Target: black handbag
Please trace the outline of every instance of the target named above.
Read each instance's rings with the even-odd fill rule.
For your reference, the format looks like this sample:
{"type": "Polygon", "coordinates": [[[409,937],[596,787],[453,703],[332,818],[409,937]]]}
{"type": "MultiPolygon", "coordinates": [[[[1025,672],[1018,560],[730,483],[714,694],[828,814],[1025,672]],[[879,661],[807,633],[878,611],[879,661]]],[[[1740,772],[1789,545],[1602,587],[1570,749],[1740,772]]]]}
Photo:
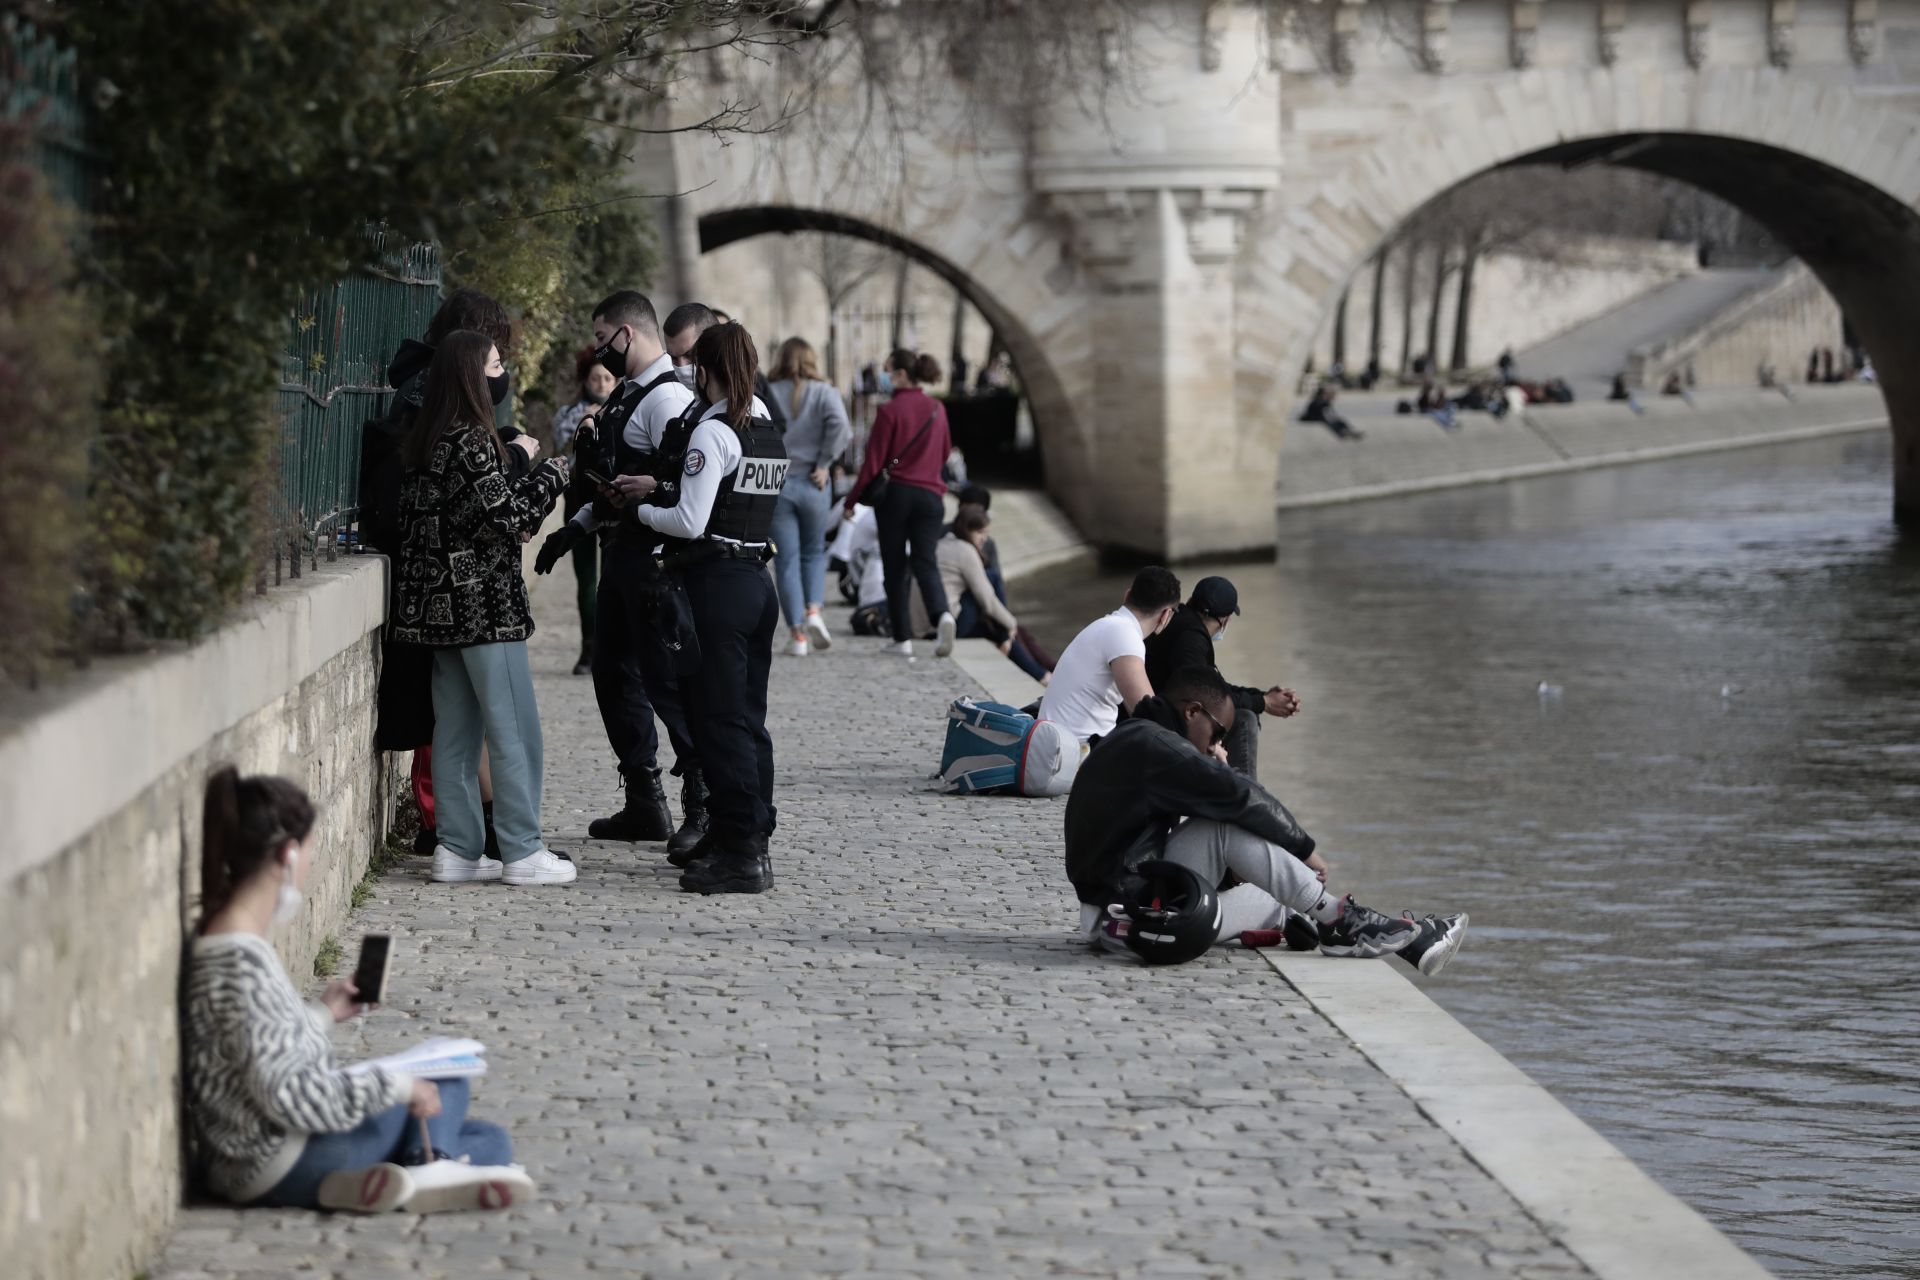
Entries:
{"type": "Polygon", "coordinates": [[[883,502],[891,486],[891,471],[931,428],[939,413],[939,407],[937,403],[924,425],[908,443],[883,467],[868,481],[857,501],[876,508],[883,502]]]}

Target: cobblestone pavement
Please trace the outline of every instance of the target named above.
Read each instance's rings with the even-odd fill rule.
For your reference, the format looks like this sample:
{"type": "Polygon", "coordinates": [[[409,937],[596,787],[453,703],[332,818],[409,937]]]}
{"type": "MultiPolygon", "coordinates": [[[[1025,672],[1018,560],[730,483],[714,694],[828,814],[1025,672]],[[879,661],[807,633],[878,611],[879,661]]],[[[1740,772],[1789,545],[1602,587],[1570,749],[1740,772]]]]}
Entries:
{"type": "Polygon", "coordinates": [[[1076,913],[1057,847],[1063,801],[945,798],[930,788],[948,699],[969,687],[951,662],[882,659],[871,640],[844,639],[825,655],[775,661],[773,712],[780,790],[774,893],[706,899],[680,893],[658,847],[587,842],[586,822],[615,801],[615,779],[587,680],[569,676],[577,632],[565,573],[537,581],[535,667],[547,744],[548,838],[581,861],[580,880],[560,890],[431,885],[420,859],[388,877],[348,930],[397,934],[391,1006],[338,1030],[343,1055],[389,1052],[432,1033],[470,1034],[488,1043],[492,1070],[477,1086],[474,1114],[506,1123],[542,1191],[539,1203],[501,1215],[356,1216],[190,1207],[153,1278],[678,1275],[1557,1277],[1588,1274],[1254,953],[1223,951],[1190,965],[1156,971],[1094,956],[1071,936],[1076,913]]]}

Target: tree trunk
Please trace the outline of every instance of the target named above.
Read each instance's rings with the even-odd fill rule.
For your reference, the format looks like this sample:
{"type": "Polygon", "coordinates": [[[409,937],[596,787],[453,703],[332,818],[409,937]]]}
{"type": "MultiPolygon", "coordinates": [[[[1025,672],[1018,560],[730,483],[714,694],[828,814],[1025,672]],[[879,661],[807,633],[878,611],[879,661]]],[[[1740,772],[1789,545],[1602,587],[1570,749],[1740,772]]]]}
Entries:
{"type": "Polygon", "coordinates": [[[1429,374],[1437,376],[1440,372],[1437,355],[1442,302],[1448,272],[1446,247],[1444,242],[1436,242],[1433,248],[1432,263],[1432,288],[1427,325],[1425,356],[1429,374]]]}
{"type": "Polygon", "coordinates": [[[1475,270],[1480,253],[1479,242],[1470,240],[1463,252],[1458,293],[1456,304],[1452,351],[1450,370],[1455,373],[1462,373],[1470,366],[1470,320],[1475,270]]]}
{"type": "Polygon", "coordinates": [[[890,341],[892,348],[897,349],[903,347],[903,338],[906,308],[909,261],[903,254],[898,257],[894,296],[894,311],[890,341]]]}
{"type": "Polygon", "coordinates": [[[962,373],[964,354],[964,331],[966,300],[964,295],[957,287],[954,291],[954,301],[951,326],[952,334],[948,367],[950,391],[964,392],[962,373]]]}
{"type": "Polygon", "coordinates": [[[1371,297],[1368,349],[1368,362],[1370,368],[1378,368],[1381,364],[1383,337],[1383,316],[1385,273],[1390,246],[1384,246],[1375,257],[1371,297]]]}
{"type": "Polygon", "coordinates": [[[1413,328],[1415,307],[1417,250],[1414,242],[1410,239],[1404,242],[1404,247],[1400,288],[1402,339],[1398,371],[1402,378],[1409,376],[1413,357],[1414,332],[1413,328]]]}
{"type": "Polygon", "coordinates": [[[1344,376],[1345,373],[1347,316],[1349,307],[1350,287],[1342,291],[1336,306],[1332,338],[1331,368],[1337,365],[1344,376]]]}

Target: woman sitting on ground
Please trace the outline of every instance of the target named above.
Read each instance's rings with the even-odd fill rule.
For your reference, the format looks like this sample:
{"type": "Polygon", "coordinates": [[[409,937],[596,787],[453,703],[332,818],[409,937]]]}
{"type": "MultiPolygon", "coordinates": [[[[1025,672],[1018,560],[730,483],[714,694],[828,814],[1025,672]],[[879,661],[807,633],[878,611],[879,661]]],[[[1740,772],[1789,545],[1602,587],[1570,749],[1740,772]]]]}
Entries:
{"type": "MultiPolygon", "coordinates": [[[[1025,672],[1043,685],[1050,683],[1051,672],[1021,643],[1018,620],[1000,600],[986,574],[984,550],[990,521],[983,507],[963,505],[947,534],[936,547],[936,557],[948,599],[959,602],[958,636],[988,639],[1025,672]]],[[[923,631],[931,629],[932,623],[922,617],[923,631]]]]}
{"type": "Polygon", "coordinates": [[[403,1207],[419,1212],[504,1207],[530,1197],[534,1184],[512,1160],[509,1136],[497,1125],[466,1119],[467,1080],[429,1081],[378,1066],[356,1073],[338,1067],[325,1028],[365,1010],[350,979],[331,982],[319,1002],[304,1006],[266,933],[297,915],[311,858],[315,807],[300,788],[281,777],[245,777],[225,766],[210,778],[204,803],[201,924],[191,947],[183,1019],[186,1048],[186,1092],[197,1163],[212,1192],[236,1204],[378,1212],[403,1207]]]}

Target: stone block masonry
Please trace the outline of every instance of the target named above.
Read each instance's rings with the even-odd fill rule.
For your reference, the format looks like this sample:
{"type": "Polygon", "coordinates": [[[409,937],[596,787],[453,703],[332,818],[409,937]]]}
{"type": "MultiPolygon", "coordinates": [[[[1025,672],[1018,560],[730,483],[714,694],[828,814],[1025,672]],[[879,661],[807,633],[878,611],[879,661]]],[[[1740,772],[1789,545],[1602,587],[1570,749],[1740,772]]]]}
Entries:
{"type": "Polygon", "coordinates": [[[202,795],[206,776],[217,763],[291,776],[311,791],[321,811],[305,909],[276,941],[291,973],[308,974],[322,938],[338,929],[392,807],[392,767],[371,751],[378,627],[384,606],[384,562],[370,557],[329,565],[271,593],[198,646],[103,663],[31,702],[5,707],[0,726],[0,826],[7,833],[0,878],[0,1223],[0,1273],[26,1280],[122,1280],[147,1269],[183,1198],[177,1001],[183,948],[197,903],[202,795]]]}
{"type": "Polygon", "coordinates": [[[580,860],[580,880],[561,889],[431,885],[422,859],[390,874],[344,936],[384,930],[397,936],[391,1006],[336,1032],[343,1055],[380,1054],[441,1031],[487,1042],[493,1069],[477,1086],[474,1114],[506,1123],[542,1190],[539,1203],[504,1214],[374,1218],[192,1207],[153,1273],[156,1280],[281,1277],[688,1275],[1097,1276],[1581,1277],[1591,1273],[1256,953],[1223,950],[1196,964],[1159,972],[1093,956],[1073,935],[1076,911],[1060,865],[1061,801],[945,798],[930,787],[949,698],[977,688],[953,662],[883,660],[872,642],[843,636],[826,655],[775,661],[771,720],[779,755],[778,886],[766,897],[702,899],[681,893],[658,848],[585,841],[586,822],[616,801],[616,780],[586,679],[568,676],[577,638],[569,580],[535,579],[534,667],[546,739],[548,839],[580,860]]]}

